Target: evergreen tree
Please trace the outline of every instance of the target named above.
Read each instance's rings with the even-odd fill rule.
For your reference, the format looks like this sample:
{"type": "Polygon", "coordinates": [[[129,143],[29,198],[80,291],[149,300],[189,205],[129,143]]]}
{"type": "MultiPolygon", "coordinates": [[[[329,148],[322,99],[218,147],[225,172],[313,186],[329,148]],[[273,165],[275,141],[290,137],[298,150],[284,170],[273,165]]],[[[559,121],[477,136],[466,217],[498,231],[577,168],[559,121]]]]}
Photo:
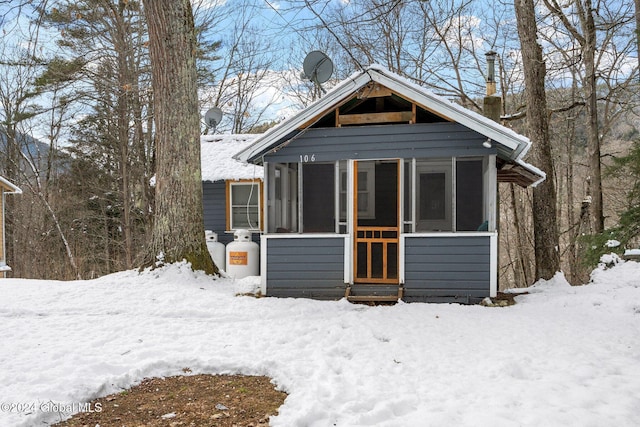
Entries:
{"type": "Polygon", "coordinates": [[[603,254],[614,252],[620,254],[626,249],[640,247],[640,138],[633,143],[629,153],[625,157],[616,158],[614,165],[606,172],[627,177],[630,184],[627,190],[627,207],[620,214],[618,224],[598,234],[583,236],[584,246],[586,248],[585,263],[590,266],[596,265],[603,254]]]}

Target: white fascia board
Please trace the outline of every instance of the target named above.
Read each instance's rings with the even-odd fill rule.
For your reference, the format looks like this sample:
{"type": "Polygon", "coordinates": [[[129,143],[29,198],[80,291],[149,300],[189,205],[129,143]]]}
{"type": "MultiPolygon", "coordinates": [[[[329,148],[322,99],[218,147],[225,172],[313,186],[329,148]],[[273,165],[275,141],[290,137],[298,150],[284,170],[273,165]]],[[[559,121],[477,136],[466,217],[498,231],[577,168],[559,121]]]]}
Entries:
{"type": "Polygon", "coordinates": [[[293,116],[268,131],[260,137],[251,145],[233,156],[233,158],[245,162],[261,153],[265,152],[272,148],[271,145],[285,137],[291,132],[307,122],[312,118],[330,109],[352,93],[354,93],[363,86],[367,84],[371,79],[366,71],[355,73],[330,91],[317,101],[293,116]]]}
{"type": "Polygon", "coordinates": [[[0,177],[0,184],[4,184],[3,185],[8,191],[3,192],[6,194],[22,194],[22,190],[18,187],[7,180],[1,176],[0,177]]]}

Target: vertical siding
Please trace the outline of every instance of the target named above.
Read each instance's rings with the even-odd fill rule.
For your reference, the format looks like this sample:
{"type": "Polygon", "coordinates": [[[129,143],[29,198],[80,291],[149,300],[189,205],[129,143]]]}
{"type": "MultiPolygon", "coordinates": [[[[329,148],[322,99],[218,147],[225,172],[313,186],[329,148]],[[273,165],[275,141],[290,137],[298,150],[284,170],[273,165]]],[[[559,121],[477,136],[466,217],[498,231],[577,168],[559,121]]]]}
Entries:
{"type": "Polygon", "coordinates": [[[414,301],[445,301],[476,302],[489,295],[491,279],[490,266],[490,237],[485,235],[480,236],[444,237],[405,237],[405,300],[409,302],[414,301]]]}
{"type": "Polygon", "coordinates": [[[344,237],[318,237],[314,238],[278,238],[266,239],[267,253],[266,291],[268,296],[293,297],[303,297],[319,299],[338,299],[343,297],[345,292],[344,275],[344,237]]]}

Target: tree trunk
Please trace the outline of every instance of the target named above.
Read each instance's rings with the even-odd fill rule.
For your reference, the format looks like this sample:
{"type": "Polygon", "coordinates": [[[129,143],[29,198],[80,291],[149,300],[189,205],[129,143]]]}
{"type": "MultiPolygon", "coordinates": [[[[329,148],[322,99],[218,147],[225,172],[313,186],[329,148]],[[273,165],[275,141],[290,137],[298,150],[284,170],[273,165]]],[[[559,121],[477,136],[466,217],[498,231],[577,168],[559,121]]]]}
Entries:
{"type": "Polygon", "coordinates": [[[542,50],[537,41],[537,27],[534,0],[515,0],[514,4],[516,13],[518,32],[521,43],[525,84],[525,96],[527,107],[527,122],[528,132],[533,144],[533,153],[535,157],[535,164],[547,173],[547,179],[542,183],[533,189],[533,217],[536,269],[536,278],[550,279],[560,269],[559,256],[559,238],[557,221],[556,192],[554,182],[554,170],[549,133],[546,95],[544,86],[545,82],[546,66],[542,56],[542,50]]]}
{"type": "Polygon", "coordinates": [[[166,263],[178,262],[184,259],[191,263],[193,270],[203,270],[210,274],[217,273],[217,268],[213,263],[206,246],[203,219],[202,190],[200,160],[199,114],[198,108],[196,62],[196,38],[193,15],[189,0],[143,0],[149,31],[149,43],[152,73],[152,84],[154,95],[154,120],[156,132],[156,190],[154,220],[150,255],[166,263]]]}
{"type": "Polygon", "coordinates": [[[635,4],[635,9],[636,37],[638,60],[640,63],[640,0],[634,0],[635,4]]]}
{"type": "MultiPolygon", "coordinates": [[[[586,102],[588,150],[592,201],[591,206],[591,214],[594,233],[598,234],[604,232],[604,218],[602,188],[601,158],[600,141],[598,125],[596,64],[595,66],[596,42],[596,29],[593,14],[593,8],[590,0],[586,0],[580,15],[581,23],[584,33],[584,42],[582,46],[582,52],[585,70],[585,76],[586,102]]],[[[576,3],[581,6],[580,2],[576,3]]]]}
{"type": "Polygon", "coordinates": [[[527,248],[527,242],[524,222],[520,217],[520,207],[523,203],[518,203],[518,196],[516,193],[515,184],[509,184],[510,189],[511,207],[513,214],[513,226],[515,229],[516,251],[517,269],[521,271],[522,281],[516,285],[519,286],[528,286],[533,284],[530,263],[528,263],[527,248]]]}

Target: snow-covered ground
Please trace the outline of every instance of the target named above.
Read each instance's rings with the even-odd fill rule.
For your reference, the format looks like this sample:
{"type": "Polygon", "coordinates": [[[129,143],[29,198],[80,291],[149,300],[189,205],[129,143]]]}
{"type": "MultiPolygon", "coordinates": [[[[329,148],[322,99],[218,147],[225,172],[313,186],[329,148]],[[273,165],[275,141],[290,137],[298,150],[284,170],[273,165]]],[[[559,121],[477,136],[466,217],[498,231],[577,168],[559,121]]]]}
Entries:
{"type": "Polygon", "coordinates": [[[151,272],[124,272],[89,281],[60,282],[12,279],[0,280],[0,426],[31,426],[59,420],[60,414],[45,411],[54,404],[64,408],[129,387],[146,377],[176,375],[188,367],[194,373],[244,373],[270,376],[276,386],[290,394],[271,424],[279,426],[640,426],[640,263],[626,262],[611,269],[594,271],[592,284],[571,288],[561,275],[528,289],[531,294],[517,297],[518,305],[504,308],[420,303],[374,307],[338,302],[234,296],[257,284],[257,278],[216,280],[190,271],[187,265],[175,265],[151,272]]]}

